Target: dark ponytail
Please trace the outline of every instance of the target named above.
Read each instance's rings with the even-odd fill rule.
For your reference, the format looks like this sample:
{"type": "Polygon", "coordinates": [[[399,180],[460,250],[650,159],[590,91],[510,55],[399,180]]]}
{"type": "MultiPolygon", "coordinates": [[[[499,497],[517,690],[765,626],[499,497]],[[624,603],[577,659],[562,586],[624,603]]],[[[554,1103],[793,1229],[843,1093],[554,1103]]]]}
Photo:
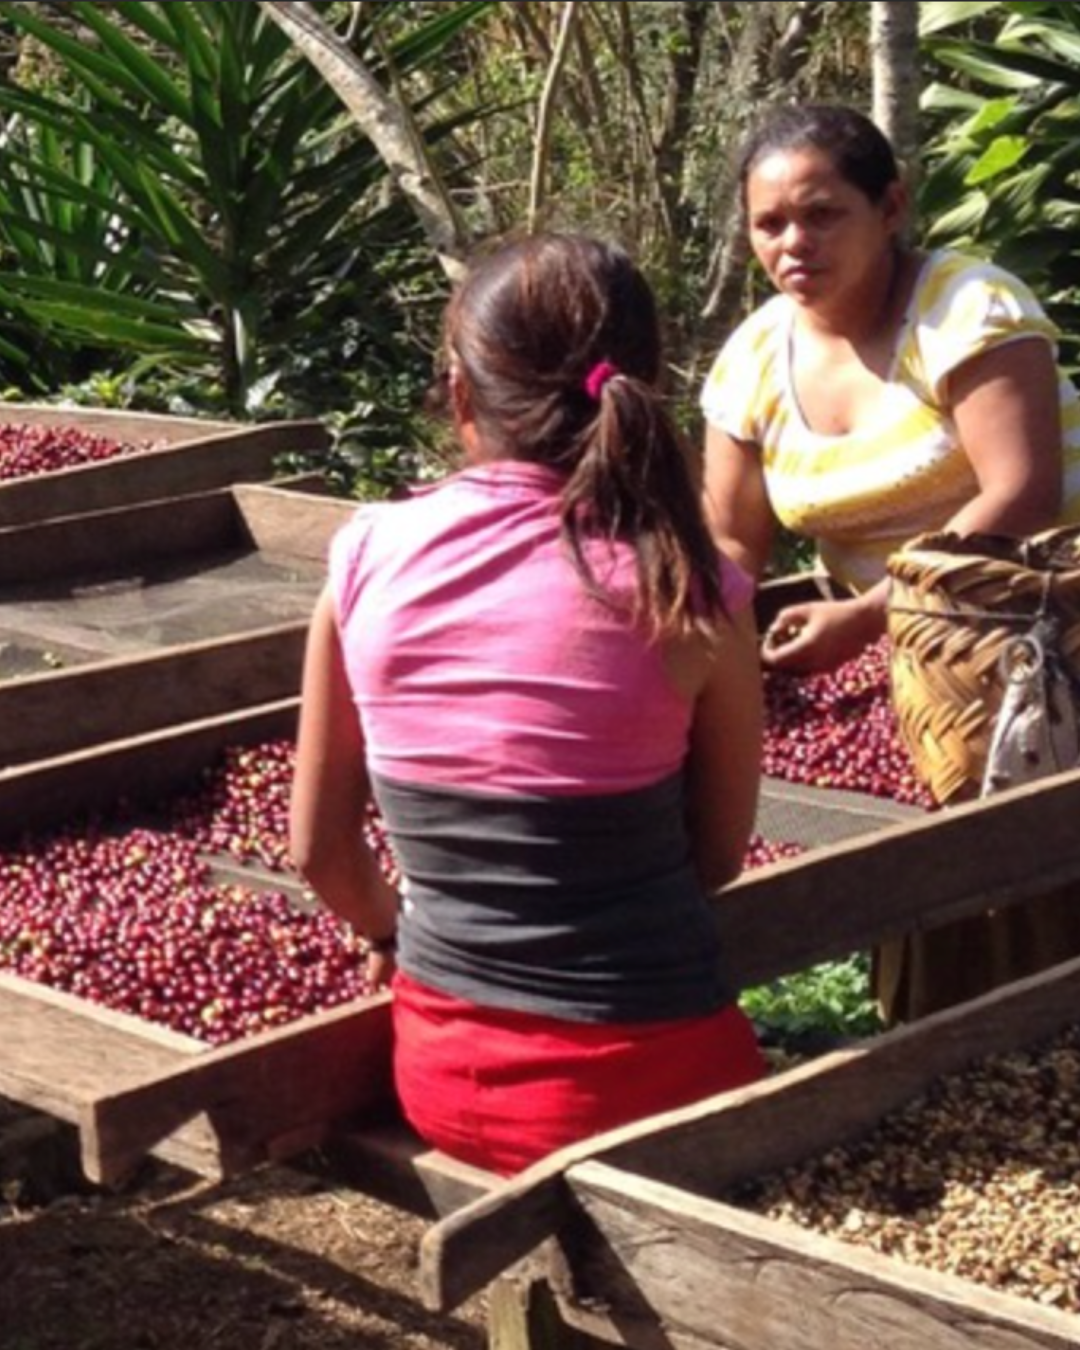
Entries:
{"type": "Polygon", "coordinates": [[[563,527],[578,569],[592,590],[597,590],[597,582],[586,553],[585,538],[598,536],[629,543],[637,558],[639,614],[656,633],[679,633],[698,627],[711,628],[716,617],[724,612],[714,546],[702,516],[700,498],[690,472],[685,448],[654,387],[630,376],[618,373],[606,382],[599,396],[596,417],[582,438],[576,464],[563,495],[563,527]]]}
{"type": "Polygon", "coordinates": [[[715,629],[724,612],[716,552],[705,523],[687,451],[665,407],[658,388],[661,366],[659,326],[652,289],[625,252],[616,246],[578,235],[533,235],[491,253],[474,266],[447,309],[446,352],[463,374],[478,432],[495,454],[564,468],[568,476],[562,499],[562,527],[574,562],[590,592],[608,598],[592,562],[591,540],[619,541],[634,549],[638,580],[636,614],[657,636],[715,629]]]}

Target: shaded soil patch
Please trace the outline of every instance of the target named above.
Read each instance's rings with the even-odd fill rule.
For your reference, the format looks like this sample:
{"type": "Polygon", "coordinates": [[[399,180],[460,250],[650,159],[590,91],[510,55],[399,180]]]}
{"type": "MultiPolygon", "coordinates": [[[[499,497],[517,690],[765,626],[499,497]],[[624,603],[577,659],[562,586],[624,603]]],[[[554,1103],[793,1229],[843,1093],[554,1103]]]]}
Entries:
{"type": "Polygon", "coordinates": [[[4,1350],[306,1350],[481,1350],[485,1343],[483,1302],[477,1299],[450,1317],[425,1312],[414,1291],[417,1250],[426,1222],[377,1203],[331,1181],[287,1168],[270,1168],[225,1185],[199,1181],[155,1164],[124,1194],[68,1194],[40,1208],[21,1208],[18,1202],[0,1207],[0,1322],[4,1350]]]}

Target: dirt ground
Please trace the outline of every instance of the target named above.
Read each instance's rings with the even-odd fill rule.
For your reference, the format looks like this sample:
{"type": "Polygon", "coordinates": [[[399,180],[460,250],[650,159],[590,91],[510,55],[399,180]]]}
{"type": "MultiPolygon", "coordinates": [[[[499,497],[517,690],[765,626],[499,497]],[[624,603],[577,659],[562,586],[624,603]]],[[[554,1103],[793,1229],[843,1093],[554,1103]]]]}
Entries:
{"type": "Polygon", "coordinates": [[[300,1170],[273,1167],[225,1185],[198,1181],[165,1166],[153,1165],[122,1193],[68,1192],[47,1203],[25,1203],[9,1185],[0,1208],[0,1347],[4,1350],[316,1350],[481,1350],[486,1343],[483,1302],[479,1298],[451,1316],[435,1316],[423,1310],[415,1291],[416,1250],[426,1222],[388,1208],[334,1182],[300,1170]]]}

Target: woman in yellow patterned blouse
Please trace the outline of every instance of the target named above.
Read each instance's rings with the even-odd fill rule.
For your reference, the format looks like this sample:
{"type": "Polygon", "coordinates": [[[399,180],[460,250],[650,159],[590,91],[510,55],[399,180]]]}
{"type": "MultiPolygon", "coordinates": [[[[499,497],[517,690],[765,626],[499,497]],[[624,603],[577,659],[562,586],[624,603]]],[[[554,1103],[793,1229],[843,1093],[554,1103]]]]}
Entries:
{"type": "MultiPolygon", "coordinates": [[[[769,559],[776,522],[813,541],[838,598],[790,606],[779,613],[762,647],[764,665],[795,671],[827,671],[852,658],[886,631],[887,555],[927,529],[1024,534],[1080,518],[1080,398],[1056,365],[1055,331],[1027,286],[997,266],[947,251],[922,253],[902,241],[907,199],[892,148],[870,119],[846,107],[814,105],[777,109],[751,134],[740,159],[740,182],[750,243],[777,294],[744,321],[723,347],[707,379],[701,400],[707,423],[705,494],[717,542],[750,572],[761,577],[769,559]]],[[[1071,894],[1056,894],[890,942],[875,953],[875,992],[889,1021],[909,1020],[1080,953],[1080,907],[1071,894]]]]}
{"type": "Polygon", "coordinates": [[[701,401],[707,424],[705,489],[713,531],[731,555],[759,577],[768,562],[776,522],[816,542],[822,566],[847,598],[790,607],[779,615],[762,652],[766,665],[797,670],[827,670],[852,657],[884,632],[887,555],[925,529],[1025,534],[1080,516],[1080,398],[1056,365],[1055,330],[1026,285],[995,265],[946,251],[920,253],[901,242],[908,201],[893,150],[872,121],[846,106],[806,105],[779,108],[749,136],[738,171],[752,250],[778,293],[750,316],[727,341],[707,378],[701,401]]]}

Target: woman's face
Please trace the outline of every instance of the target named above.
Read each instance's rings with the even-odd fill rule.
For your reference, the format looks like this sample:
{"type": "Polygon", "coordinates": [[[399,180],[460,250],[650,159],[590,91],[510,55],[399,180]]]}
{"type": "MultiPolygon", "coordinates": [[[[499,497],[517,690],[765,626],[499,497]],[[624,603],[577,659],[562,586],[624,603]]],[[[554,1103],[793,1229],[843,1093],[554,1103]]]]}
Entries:
{"type": "Polygon", "coordinates": [[[750,241],[754,252],[775,287],[802,305],[828,304],[856,289],[869,278],[878,277],[890,254],[903,211],[903,189],[896,182],[876,204],[840,174],[827,152],[806,147],[771,152],[754,165],[746,181],[746,205],[750,241]]]}

